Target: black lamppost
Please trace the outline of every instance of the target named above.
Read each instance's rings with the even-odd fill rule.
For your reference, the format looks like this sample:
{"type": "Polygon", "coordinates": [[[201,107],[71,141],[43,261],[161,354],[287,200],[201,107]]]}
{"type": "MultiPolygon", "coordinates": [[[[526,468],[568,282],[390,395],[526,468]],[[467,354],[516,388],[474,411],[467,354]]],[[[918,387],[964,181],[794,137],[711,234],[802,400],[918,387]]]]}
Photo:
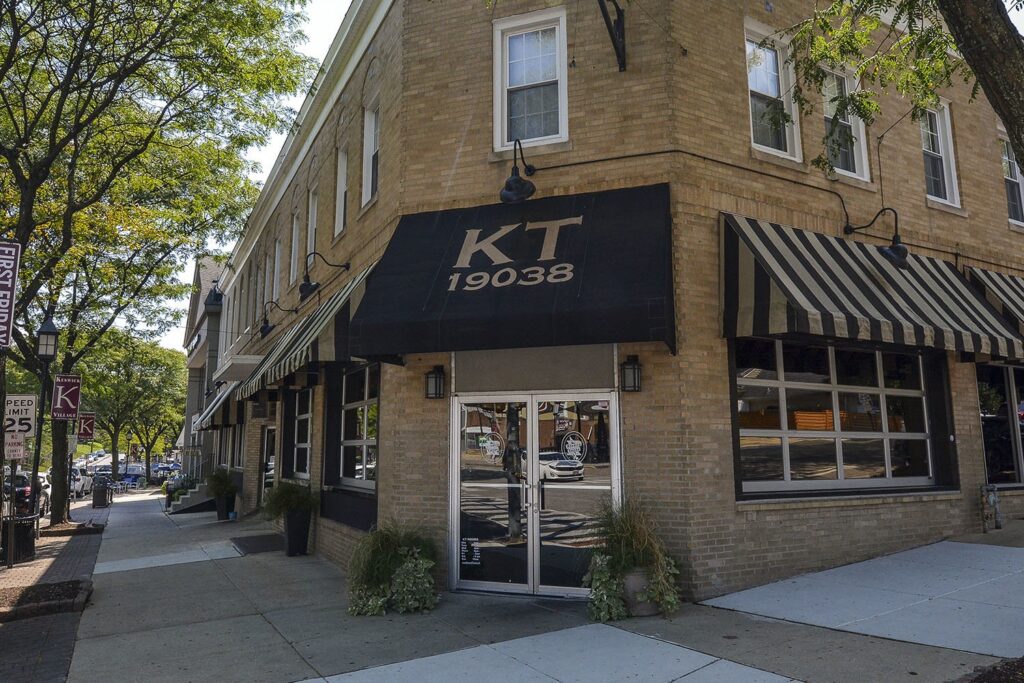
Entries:
{"type": "Polygon", "coordinates": [[[46,413],[46,398],[50,363],[56,358],[59,332],[54,323],[51,314],[47,314],[46,319],[37,331],[36,350],[36,356],[42,363],[42,369],[40,379],[40,389],[39,410],[36,429],[32,475],[30,482],[31,500],[30,510],[35,514],[38,503],[38,475],[40,463],[42,434],[44,417],[46,413]]]}

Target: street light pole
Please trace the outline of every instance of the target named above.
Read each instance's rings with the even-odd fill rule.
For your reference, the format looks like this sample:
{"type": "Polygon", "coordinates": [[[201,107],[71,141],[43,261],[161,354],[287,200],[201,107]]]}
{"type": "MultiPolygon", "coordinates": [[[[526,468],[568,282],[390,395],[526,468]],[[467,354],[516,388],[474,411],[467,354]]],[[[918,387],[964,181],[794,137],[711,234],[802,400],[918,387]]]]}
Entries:
{"type": "Polygon", "coordinates": [[[35,514],[38,509],[38,475],[40,464],[43,423],[46,412],[46,398],[50,364],[57,357],[57,342],[59,333],[52,319],[52,314],[48,313],[46,318],[38,330],[36,344],[36,355],[42,363],[42,367],[38,421],[36,429],[32,475],[30,482],[31,501],[30,510],[35,514]]]}

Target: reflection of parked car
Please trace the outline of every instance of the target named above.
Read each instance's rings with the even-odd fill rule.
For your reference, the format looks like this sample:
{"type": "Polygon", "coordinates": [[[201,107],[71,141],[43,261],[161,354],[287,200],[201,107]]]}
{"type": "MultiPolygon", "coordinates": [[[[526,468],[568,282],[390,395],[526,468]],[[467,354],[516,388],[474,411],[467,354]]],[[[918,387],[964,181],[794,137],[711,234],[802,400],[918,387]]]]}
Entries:
{"type": "Polygon", "coordinates": [[[274,484],[275,459],[272,457],[267,460],[264,467],[263,484],[264,489],[271,488],[274,484]]]}
{"type": "Polygon", "coordinates": [[[569,458],[556,451],[543,451],[538,454],[540,468],[539,473],[539,480],[582,480],[584,476],[584,467],[582,462],[569,458]]]}

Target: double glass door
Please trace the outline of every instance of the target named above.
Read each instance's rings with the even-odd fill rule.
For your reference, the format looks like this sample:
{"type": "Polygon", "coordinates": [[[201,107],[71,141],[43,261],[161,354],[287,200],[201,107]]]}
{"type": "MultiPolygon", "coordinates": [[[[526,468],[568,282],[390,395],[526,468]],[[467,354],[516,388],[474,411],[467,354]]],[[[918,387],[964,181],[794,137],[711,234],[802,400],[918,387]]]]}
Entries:
{"type": "Polygon", "coordinates": [[[458,587],[560,595],[583,594],[582,580],[588,569],[591,554],[599,544],[597,528],[601,508],[618,495],[617,405],[613,393],[566,395],[535,395],[456,399],[458,435],[453,434],[453,476],[456,486],[453,492],[454,560],[458,587]]]}

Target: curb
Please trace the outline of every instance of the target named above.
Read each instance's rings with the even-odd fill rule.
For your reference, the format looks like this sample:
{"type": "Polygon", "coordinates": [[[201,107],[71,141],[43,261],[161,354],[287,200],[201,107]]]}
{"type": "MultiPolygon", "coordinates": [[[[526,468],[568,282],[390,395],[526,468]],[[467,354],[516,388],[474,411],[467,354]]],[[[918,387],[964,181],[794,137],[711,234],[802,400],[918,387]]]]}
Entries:
{"type": "Polygon", "coordinates": [[[80,589],[76,597],[21,605],[11,608],[0,608],[0,623],[52,614],[83,611],[93,590],[92,580],[82,580],[80,589]]]}

